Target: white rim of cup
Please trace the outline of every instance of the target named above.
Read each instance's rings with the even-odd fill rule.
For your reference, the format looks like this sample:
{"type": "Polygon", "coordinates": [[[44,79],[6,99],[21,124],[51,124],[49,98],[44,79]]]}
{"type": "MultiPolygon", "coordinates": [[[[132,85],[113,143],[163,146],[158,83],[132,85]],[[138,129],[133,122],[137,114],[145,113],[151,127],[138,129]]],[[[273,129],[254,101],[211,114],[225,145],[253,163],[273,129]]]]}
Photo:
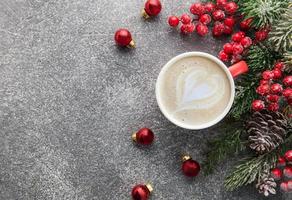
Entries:
{"type": "Polygon", "coordinates": [[[174,124],[182,128],[188,129],[191,130],[199,130],[211,127],[219,122],[227,115],[231,108],[234,100],[235,92],[235,87],[234,80],[227,66],[220,60],[214,56],[210,54],[203,52],[187,52],[179,55],[173,58],[164,65],[159,74],[156,83],[156,88],[155,90],[157,102],[160,109],[164,116],[170,121],[174,124]],[[166,110],[163,104],[162,105],[162,100],[161,95],[159,91],[161,84],[162,78],[165,73],[167,70],[169,68],[176,62],[181,59],[188,57],[194,57],[192,56],[203,57],[209,59],[213,61],[219,65],[224,71],[229,79],[231,90],[230,98],[228,103],[226,107],[222,113],[215,119],[206,123],[199,125],[191,125],[185,124],[173,118],[166,110]]]}

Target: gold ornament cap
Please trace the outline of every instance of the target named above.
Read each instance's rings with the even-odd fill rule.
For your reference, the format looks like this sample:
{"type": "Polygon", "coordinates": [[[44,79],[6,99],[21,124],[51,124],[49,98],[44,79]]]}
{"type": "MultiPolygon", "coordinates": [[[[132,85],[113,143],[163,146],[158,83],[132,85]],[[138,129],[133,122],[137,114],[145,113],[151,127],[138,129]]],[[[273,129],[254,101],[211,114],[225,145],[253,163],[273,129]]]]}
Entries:
{"type": "Polygon", "coordinates": [[[134,142],[137,142],[137,139],[136,132],[132,134],[132,137],[131,137],[134,142]]]}
{"type": "Polygon", "coordinates": [[[141,14],[144,19],[149,19],[150,17],[145,10],[146,9],[142,9],[142,10],[141,14]]]}
{"type": "Polygon", "coordinates": [[[183,155],[182,157],[182,161],[185,162],[185,161],[190,160],[192,159],[190,155],[183,155]]]}
{"type": "Polygon", "coordinates": [[[149,183],[148,183],[144,186],[146,186],[150,193],[154,192],[153,191],[153,188],[151,184],[149,183]]]}
{"type": "Polygon", "coordinates": [[[135,42],[132,38],[131,42],[126,46],[129,48],[135,48],[136,46],[135,42]]]}

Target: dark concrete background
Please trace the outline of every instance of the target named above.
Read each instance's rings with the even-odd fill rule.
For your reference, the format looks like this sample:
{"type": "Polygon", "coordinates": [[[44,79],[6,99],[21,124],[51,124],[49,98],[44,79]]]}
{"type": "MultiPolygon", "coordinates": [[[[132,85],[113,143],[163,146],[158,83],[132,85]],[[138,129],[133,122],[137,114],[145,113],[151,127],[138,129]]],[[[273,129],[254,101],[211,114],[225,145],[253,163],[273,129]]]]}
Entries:
{"type": "MultiPolygon", "coordinates": [[[[203,159],[202,153],[205,146],[205,140],[217,134],[215,129],[200,131],[190,131],[181,129],[168,122],[159,111],[154,94],[155,81],[162,66],[172,57],[184,52],[198,50],[216,55],[225,40],[215,40],[211,37],[200,38],[196,36],[184,37],[166,25],[166,19],[169,14],[175,13],[182,14],[192,1],[164,0],[164,10],[159,17],[148,21],[142,20],[139,14],[144,1],[118,0],[0,0],[0,187],[0,200],[33,199],[74,199],[78,200],[89,199],[112,200],[130,199],[130,190],[134,184],[150,181],[154,186],[154,192],[151,199],[180,200],[200,200],[221,199],[252,200],[265,199],[251,186],[231,193],[224,190],[223,180],[236,158],[222,164],[213,175],[206,177],[202,175],[193,180],[188,179],[181,174],[180,154],[187,151],[200,163],[203,159]],[[156,134],[156,143],[149,148],[140,148],[131,143],[131,133],[144,126],[152,128],[156,134]],[[116,47],[113,40],[114,31],[122,26],[130,29],[137,43],[137,48],[133,50],[121,49],[116,47]]],[[[271,199],[289,199],[281,194],[271,199]]]]}

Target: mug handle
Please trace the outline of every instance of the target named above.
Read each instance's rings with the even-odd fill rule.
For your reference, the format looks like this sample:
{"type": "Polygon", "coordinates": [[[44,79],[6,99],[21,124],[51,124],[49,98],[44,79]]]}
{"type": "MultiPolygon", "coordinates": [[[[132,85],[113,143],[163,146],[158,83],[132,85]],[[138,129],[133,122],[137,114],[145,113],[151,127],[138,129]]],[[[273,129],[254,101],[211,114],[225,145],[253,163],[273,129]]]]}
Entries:
{"type": "Polygon", "coordinates": [[[237,77],[238,75],[248,72],[249,69],[247,63],[245,61],[241,61],[233,65],[228,68],[233,78],[237,77]]]}

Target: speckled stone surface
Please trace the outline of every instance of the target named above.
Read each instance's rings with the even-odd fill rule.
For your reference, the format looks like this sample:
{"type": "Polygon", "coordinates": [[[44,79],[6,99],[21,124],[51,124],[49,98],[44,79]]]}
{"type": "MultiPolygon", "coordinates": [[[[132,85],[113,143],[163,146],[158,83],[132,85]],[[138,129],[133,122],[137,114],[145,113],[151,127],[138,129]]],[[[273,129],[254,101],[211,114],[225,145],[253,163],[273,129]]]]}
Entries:
{"type": "MultiPolygon", "coordinates": [[[[159,111],[154,94],[155,81],[162,66],[172,57],[184,52],[197,50],[217,54],[225,39],[216,41],[211,37],[200,38],[196,36],[184,37],[168,27],[165,22],[168,14],[182,13],[192,1],[164,0],[164,9],[159,17],[145,22],[139,16],[143,1],[118,0],[0,0],[0,200],[60,199],[77,200],[119,200],[130,199],[130,190],[135,183],[150,182],[154,184],[154,192],[151,199],[168,200],[209,200],[213,199],[236,200],[254,200],[265,199],[255,191],[254,187],[247,187],[231,193],[224,190],[222,181],[236,159],[222,164],[213,175],[206,177],[202,175],[193,180],[188,179],[181,174],[180,154],[188,151],[198,162],[203,160],[204,141],[218,134],[215,129],[199,131],[190,131],[181,129],[168,122],[159,111]],[[131,141],[131,133],[144,126],[152,128],[156,134],[156,143],[149,148],[136,147],[131,141]],[[125,27],[130,29],[137,43],[137,48],[133,50],[121,49],[116,47],[113,40],[115,29],[125,27]]],[[[266,199],[291,199],[287,196],[280,194],[276,197],[266,199]]]]}

